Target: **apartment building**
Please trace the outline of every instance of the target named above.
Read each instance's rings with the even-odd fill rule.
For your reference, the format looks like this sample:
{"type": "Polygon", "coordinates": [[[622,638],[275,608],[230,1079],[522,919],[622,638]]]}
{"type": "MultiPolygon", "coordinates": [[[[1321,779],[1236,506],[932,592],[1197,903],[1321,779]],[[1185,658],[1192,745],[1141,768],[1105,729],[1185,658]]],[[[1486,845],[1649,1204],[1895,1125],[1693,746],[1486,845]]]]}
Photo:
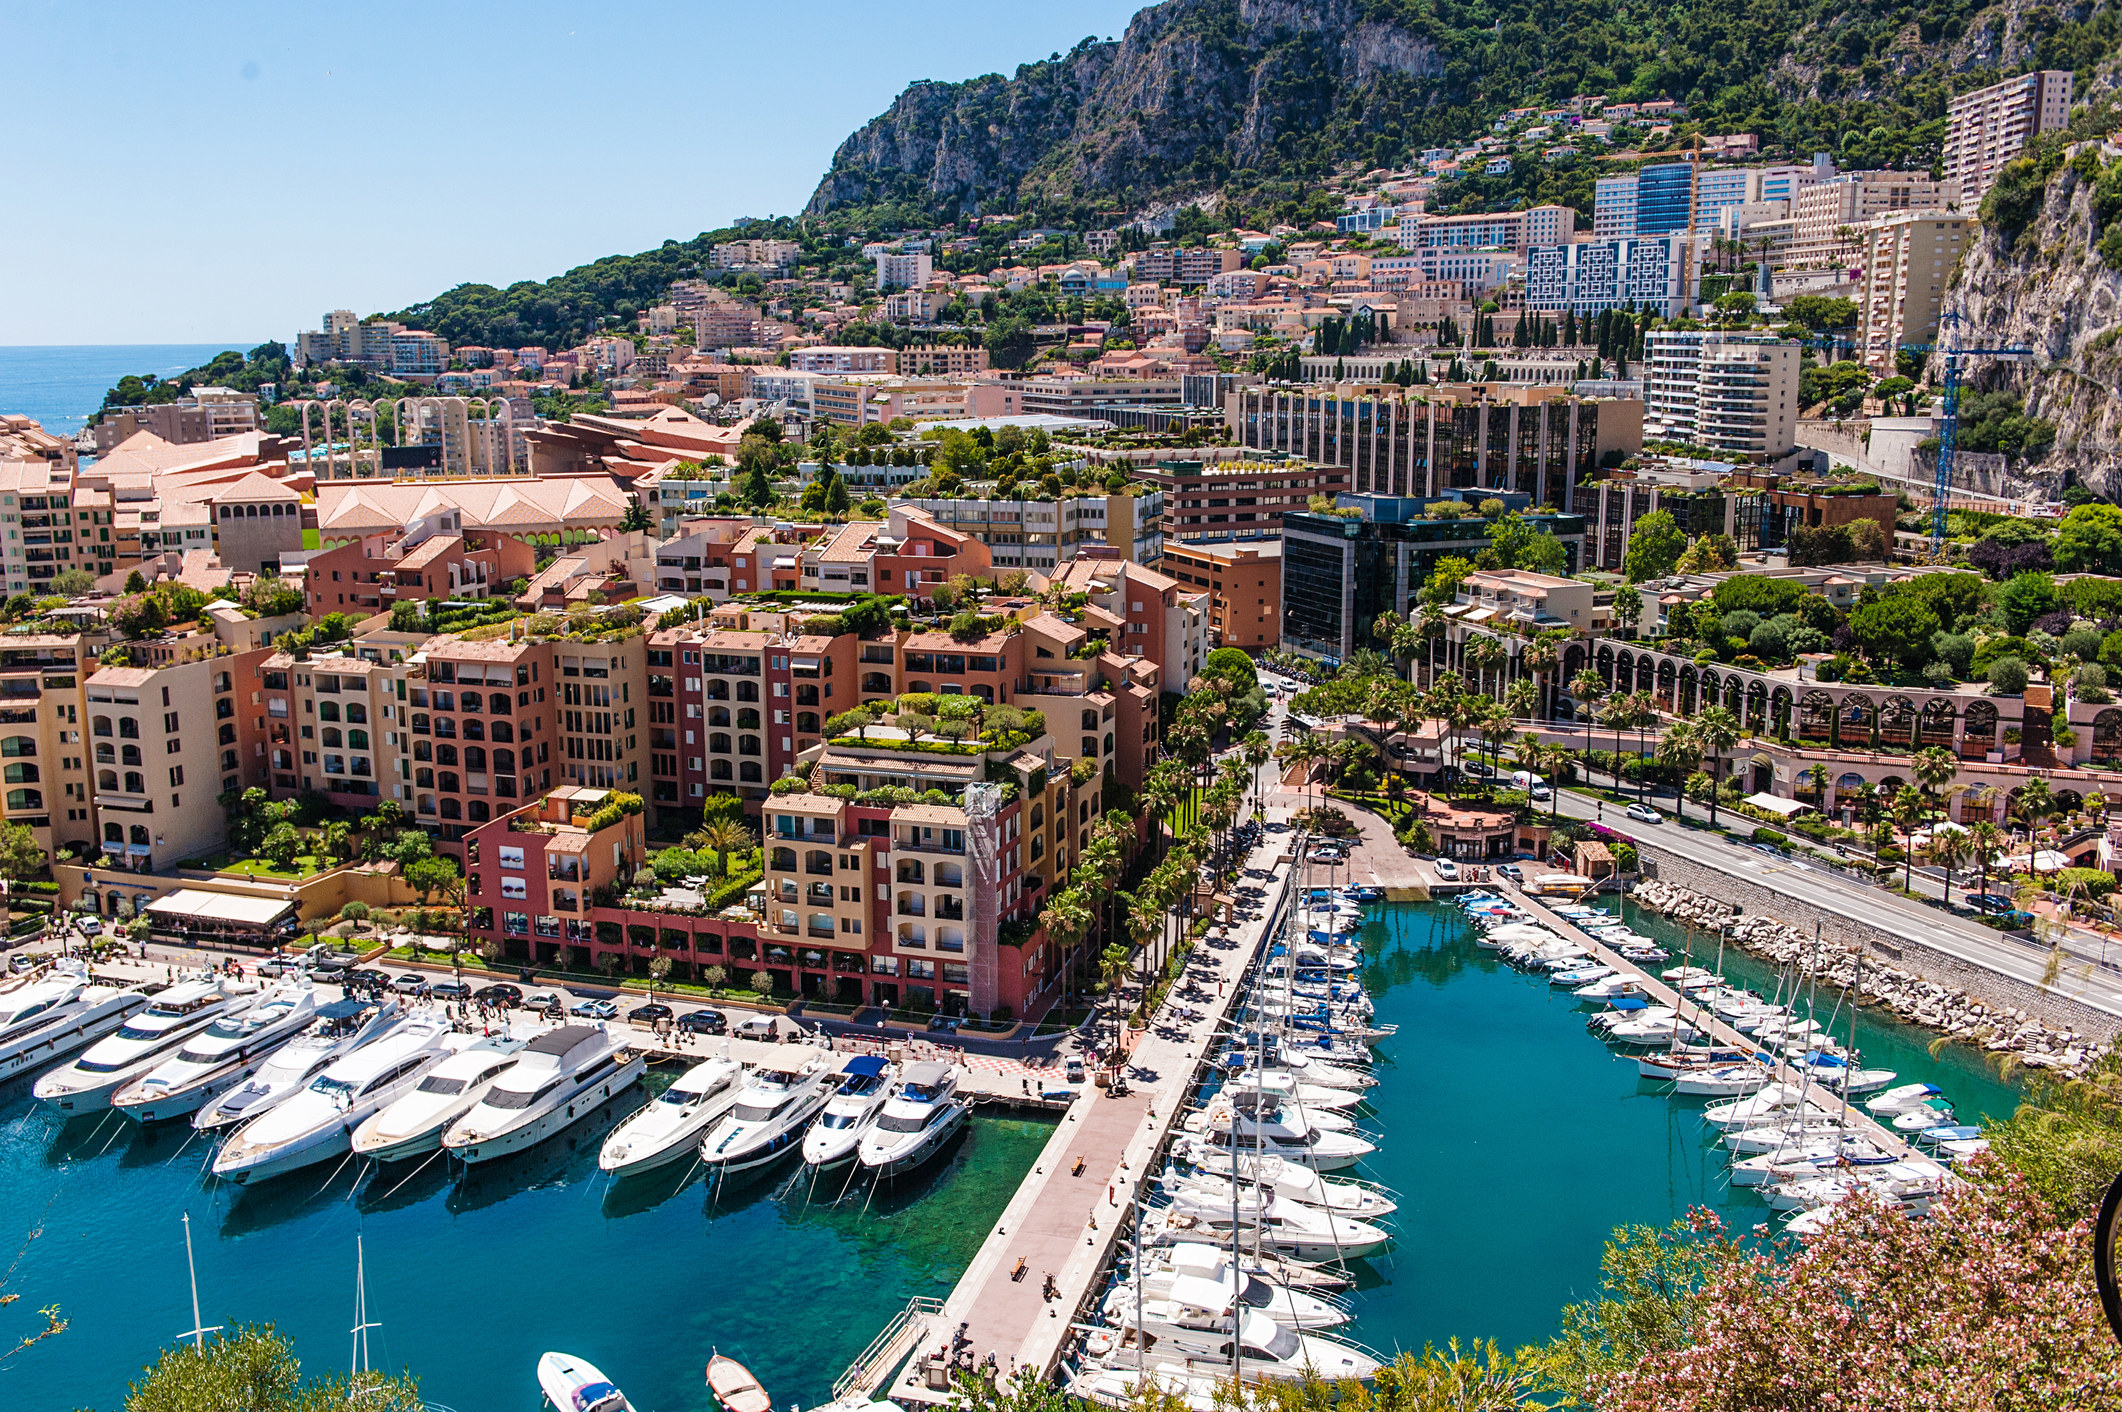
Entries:
{"type": "Polygon", "coordinates": [[[146,431],[170,444],[194,444],[260,430],[256,395],[219,387],[200,387],[172,403],[105,409],[93,432],[98,454],[107,453],[139,431],[146,431]]]}
{"type": "Polygon", "coordinates": [[[1847,172],[1799,190],[1792,199],[1792,216],[1796,224],[1789,262],[1792,268],[1832,268],[1856,266],[1863,250],[1865,228],[1872,219],[1901,212],[1955,210],[1959,205],[1958,189],[1951,179],[1933,180],[1921,173],[1883,171],[1847,172]]]}
{"type": "MultiPolygon", "coordinates": [[[[313,790],[343,809],[372,811],[380,799],[391,798],[414,813],[410,683],[418,674],[408,660],[419,652],[417,636],[406,634],[377,634],[335,650],[299,658],[284,652],[264,657],[254,669],[264,707],[262,735],[254,730],[243,784],[260,786],[279,796],[313,790]]],[[[432,828],[437,817],[431,808],[422,823],[432,828]]],[[[423,764],[432,764],[431,754],[421,756],[423,764]]]]}
{"type": "Polygon", "coordinates": [[[1282,545],[1277,539],[1242,543],[1167,542],[1161,570],[1185,586],[1208,589],[1208,647],[1232,647],[1250,651],[1274,648],[1280,641],[1282,545]]]}
{"type": "MultiPolygon", "coordinates": [[[[86,678],[79,713],[87,718],[89,770],[93,771],[93,793],[77,792],[70,797],[88,800],[103,851],[129,872],[167,871],[182,860],[211,856],[225,841],[225,815],[218,796],[243,784],[245,710],[241,690],[272,652],[272,639],[303,624],[301,615],[254,619],[232,604],[216,603],[204,613],[214,626],[127,644],[128,665],[101,666],[86,678]]],[[[74,707],[68,702],[68,739],[60,747],[78,749],[82,738],[73,729],[74,707]]]]}
{"type": "Polygon", "coordinates": [[[925,252],[892,252],[887,250],[877,252],[874,257],[876,286],[881,290],[901,288],[920,288],[929,284],[934,274],[933,256],[925,252]]]}
{"type": "Polygon", "coordinates": [[[1877,218],[1867,223],[1862,256],[1862,282],[1858,300],[1865,363],[1884,377],[1896,373],[1896,353],[1903,344],[1930,344],[1935,341],[1948,285],[1963,253],[1975,238],[1977,223],[1973,217],[1936,212],[1908,212],[1877,218]]]}
{"type": "Polygon", "coordinates": [[[1240,389],[1226,407],[1234,440],[1247,448],[1276,452],[1341,470],[1355,493],[1435,499],[1453,490],[1496,489],[1529,495],[1532,504],[1570,506],[1575,485],[1597,466],[1641,450],[1643,404],[1636,401],[1578,398],[1561,384],[1428,385],[1414,392],[1389,385],[1344,384],[1295,392],[1279,389],[1240,389]]]}
{"type": "Polygon", "coordinates": [[[1166,575],[1120,559],[1084,556],[1065,568],[1058,578],[1072,589],[1089,594],[1089,607],[1097,612],[1096,622],[1109,628],[1112,648],[1124,656],[1144,658],[1158,666],[1164,689],[1184,693],[1187,684],[1203,670],[1208,649],[1208,593],[1192,590],[1166,575]]]}
{"type": "Polygon", "coordinates": [[[988,372],[990,366],[988,350],[980,346],[928,345],[908,348],[899,353],[899,371],[921,376],[963,377],[988,372]]]}
{"type": "Polygon", "coordinates": [[[1112,379],[1085,377],[1034,377],[1017,384],[1021,392],[1023,414],[1081,418],[1094,417],[1099,406],[1180,406],[1183,387],[1180,377],[1132,379],[1112,379]]]}
{"type": "Polygon", "coordinates": [[[1238,250],[1208,249],[1182,249],[1178,250],[1154,250],[1137,254],[1133,259],[1131,281],[1194,287],[1204,285],[1217,275],[1240,268],[1246,257],[1238,250]]]}
{"type": "Polygon", "coordinates": [[[1685,234],[1653,237],[1616,237],[1533,248],[1525,257],[1524,303],[1527,310],[1558,315],[1570,309],[1583,316],[1626,306],[1653,310],[1668,318],[1677,318],[1692,305],[1697,281],[1698,242],[1685,234]]]}
{"type": "Polygon", "coordinates": [[[489,533],[458,534],[453,516],[438,516],[434,521],[400,534],[373,534],[310,557],[304,571],[313,617],[339,611],[360,616],[389,612],[399,602],[483,599],[517,578],[528,578],[536,571],[537,551],[516,536],[489,533]]]}
{"type": "Polygon", "coordinates": [[[820,345],[793,350],[790,355],[790,367],[797,371],[827,373],[871,373],[894,374],[900,370],[898,353],[889,347],[848,347],[829,345],[820,345]]]}
{"type": "Polygon", "coordinates": [[[938,525],[968,536],[987,547],[992,566],[997,569],[1023,568],[1047,574],[1074,560],[1085,546],[1109,547],[1135,562],[1155,567],[1164,547],[1163,494],[1151,492],[1068,496],[1054,499],[915,499],[895,503],[925,512],[938,525]]]}
{"type": "Polygon", "coordinates": [[[1671,440],[1705,447],[1736,460],[1774,460],[1792,452],[1797,418],[1800,350],[1796,343],[1764,335],[1662,329],[1646,336],[1644,435],[1648,438],[1671,440]]]}
{"type": "Polygon", "coordinates": [[[351,310],[334,310],[324,315],[322,331],[300,331],[294,349],[298,363],[339,363],[403,375],[438,374],[448,366],[449,345],[437,335],[386,320],[362,321],[351,310]]]}
{"type": "Polygon", "coordinates": [[[713,268],[735,269],[780,268],[792,263],[802,252],[798,242],[762,238],[716,243],[709,254],[713,268]]]}
{"type": "Polygon", "coordinates": [[[1602,240],[1684,234],[1693,225],[1697,166],[1691,161],[1648,165],[1631,174],[1597,179],[1594,195],[1593,237],[1602,240]]]}
{"type": "Polygon", "coordinates": [[[1763,169],[1756,167],[1703,168],[1697,176],[1692,230],[1699,232],[1718,227],[1721,212],[1731,207],[1761,204],[1764,200],[1762,193],[1763,169]]]}
{"type": "Polygon", "coordinates": [[[47,854],[60,843],[85,842],[97,837],[82,731],[83,677],[95,670],[96,656],[107,634],[10,634],[0,648],[0,804],[5,822],[31,828],[47,854]]]}
{"type": "Polygon", "coordinates": [[[1403,213],[1398,220],[1398,243],[1405,249],[1505,249],[1521,254],[1533,246],[1562,243],[1571,239],[1575,230],[1575,212],[1565,205],[1542,205],[1516,211],[1452,216],[1431,215],[1413,211],[1403,213]]]}
{"type": "Polygon", "coordinates": [[[1512,569],[1475,571],[1466,578],[1456,596],[1456,604],[1465,611],[1455,616],[1460,623],[1496,631],[1528,635],[1552,629],[1564,629],[1580,635],[1589,635],[1594,625],[1594,585],[1587,581],[1512,569]]]}
{"type": "MultiPolygon", "coordinates": [[[[1305,507],[1313,495],[1331,495],[1349,487],[1346,469],[1283,456],[1264,456],[1237,461],[1161,461],[1132,470],[1136,479],[1159,488],[1163,496],[1163,551],[1168,557],[1178,546],[1269,539],[1279,534],[1283,512],[1305,507]]],[[[1226,403],[1239,391],[1234,387],[1225,396],[1226,403]]]]}
{"type": "MultiPolygon", "coordinates": [[[[41,459],[0,459],[0,523],[6,534],[0,542],[0,572],[9,595],[40,590],[58,573],[77,565],[73,506],[75,474],[69,462],[41,459]]],[[[91,558],[84,549],[81,558],[91,558]]]]}
{"type": "Polygon", "coordinates": [[[1956,185],[1961,201],[1968,210],[1979,204],[2004,164],[2023,151],[2037,134],[2068,125],[2074,77],[2069,70],[2044,70],[2023,74],[1950,99],[1943,153],[1943,176],[1956,185]]]}

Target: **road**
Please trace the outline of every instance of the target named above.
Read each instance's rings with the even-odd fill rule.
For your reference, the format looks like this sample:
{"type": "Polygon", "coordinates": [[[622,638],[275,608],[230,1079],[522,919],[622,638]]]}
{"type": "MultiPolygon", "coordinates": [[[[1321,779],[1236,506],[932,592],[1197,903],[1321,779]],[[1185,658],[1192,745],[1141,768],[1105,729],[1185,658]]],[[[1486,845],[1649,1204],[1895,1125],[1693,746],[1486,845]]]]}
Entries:
{"type": "MultiPolygon", "coordinates": [[[[1965,962],[2040,988],[2051,955],[2046,947],[2029,946],[1968,920],[1850,880],[1804,859],[1767,856],[1718,832],[1686,827],[1672,820],[1651,826],[1627,819],[1618,805],[1606,805],[1602,815],[1598,801],[1562,790],[1559,813],[1579,820],[1595,819],[1626,839],[1649,842],[1686,859],[1893,935],[1911,938],[1965,962]]],[[[2073,948],[2051,991],[2122,1018],[2122,975],[2099,968],[2097,955],[2087,957],[2073,948]]]]}

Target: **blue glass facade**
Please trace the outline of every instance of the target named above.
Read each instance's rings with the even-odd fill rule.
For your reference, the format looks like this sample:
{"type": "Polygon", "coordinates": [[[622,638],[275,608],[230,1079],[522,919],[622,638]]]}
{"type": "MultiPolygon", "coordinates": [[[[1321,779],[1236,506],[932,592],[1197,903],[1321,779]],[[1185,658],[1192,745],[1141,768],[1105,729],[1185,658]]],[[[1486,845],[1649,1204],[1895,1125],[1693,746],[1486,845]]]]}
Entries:
{"type": "Polygon", "coordinates": [[[1689,162],[1643,167],[1638,174],[1636,236],[1654,236],[1686,231],[1689,226],[1694,167],[1689,162]]]}

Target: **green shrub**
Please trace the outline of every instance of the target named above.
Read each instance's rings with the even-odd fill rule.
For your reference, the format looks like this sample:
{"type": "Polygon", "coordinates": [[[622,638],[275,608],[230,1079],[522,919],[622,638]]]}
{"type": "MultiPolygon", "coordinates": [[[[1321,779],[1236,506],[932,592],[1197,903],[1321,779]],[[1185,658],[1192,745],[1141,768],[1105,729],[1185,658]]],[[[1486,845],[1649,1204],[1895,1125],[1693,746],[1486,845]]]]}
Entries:
{"type": "Polygon", "coordinates": [[[1760,827],[1753,830],[1751,837],[1753,842],[1779,847],[1785,846],[1788,842],[1788,836],[1774,828],[1760,827]]]}
{"type": "Polygon", "coordinates": [[[2071,867],[2043,877],[2042,881],[2048,890],[2064,896],[2080,891],[2096,899],[2103,899],[2115,890],[2117,883],[2115,875],[2104,870],[2091,868],[2071,867]]]}

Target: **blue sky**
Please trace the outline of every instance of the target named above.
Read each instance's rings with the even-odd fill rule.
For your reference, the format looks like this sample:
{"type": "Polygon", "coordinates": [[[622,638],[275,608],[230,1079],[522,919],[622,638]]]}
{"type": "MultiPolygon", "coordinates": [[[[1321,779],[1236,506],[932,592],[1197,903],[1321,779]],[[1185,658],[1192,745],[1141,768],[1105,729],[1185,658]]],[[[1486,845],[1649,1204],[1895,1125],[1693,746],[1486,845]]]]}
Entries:
{"type": "Polygon", "coordinates": [[[289,338],[327,309],[392,310],[465,280],[504,284],[711,229],[736,216],[793,212],[806,200],[839,142],[915,79],[958,79],[1000,70],[1121,31],[1141,0],[1078,0],[1069,6],[948,0],[890,4],[813,0],[767,4],[410,3],[145,5],[12,0],[0,9],[0,53],[7,55],[7,167],[11,213],[0,225],[0,344],[192,342],[289,338]]]}

